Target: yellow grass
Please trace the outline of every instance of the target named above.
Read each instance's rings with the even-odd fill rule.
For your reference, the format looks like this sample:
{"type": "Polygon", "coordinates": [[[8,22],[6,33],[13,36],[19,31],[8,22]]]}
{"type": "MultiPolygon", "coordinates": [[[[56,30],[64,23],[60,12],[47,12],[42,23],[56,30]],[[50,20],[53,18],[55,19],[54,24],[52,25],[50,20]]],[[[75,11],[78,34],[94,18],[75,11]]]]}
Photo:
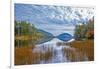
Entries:
{"type": "Polygon", "coordinates": [[[71,43],[71,47],[76,49],[79,54],[80,54],[79,56],[81,59],[84,55],[85,53],[86,55],[87,56],[89,61],[93,61],[94,59],[94,40],[85,40],[83,41],[75,41],[71,43]]]}
{"type": "Polygon", "coordinates": [[[15,40],[33,40],[37,41],[41,39],[43,36],[41,34],[37,33],[38,34],[27,35],[23,35],[17,36],[19,35],[15,36],[15,40]]]}
{"type": "Polygon", "coordinates": [[[20,65],[31,64],[35,64],[39,63],[40,60],[44,60],[45,61],[49,60],[52,56],[52,52],[49,51],[45,53],[40,53],[31,51],[34,49],[31,47],[21,47],[19,48],[15,48],[15,65],[20,65]]]}
{"type": "Polygon", "coordinates": [[[15,39],[18,40],[26,40],[33,39],[29,37],[31,36],[25,35],[23,36],[16,36],[15,39]]]}

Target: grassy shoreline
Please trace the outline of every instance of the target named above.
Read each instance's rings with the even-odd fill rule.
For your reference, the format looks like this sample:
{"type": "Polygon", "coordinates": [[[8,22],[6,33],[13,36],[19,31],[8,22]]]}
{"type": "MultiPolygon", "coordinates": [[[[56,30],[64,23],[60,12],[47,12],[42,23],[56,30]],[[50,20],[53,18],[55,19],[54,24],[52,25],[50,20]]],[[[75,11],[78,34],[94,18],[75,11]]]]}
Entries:
{"type": "Polygon", "coordinates": [[[14,63],[15,61],[15,65],[22,65],[33,64],[37,64],[42,60],[46,61],[50,59],[51,59],[52,55],[52,53],[53,52],[49,51],[45,53],[37,52],[33,52],[33,47],[29,46],[31,47],[18,47],[20,48],[16,47],[15,50],[15,57],[14,55],[15,58],[14,63]]]}
{"type": "MultiPolygon", "coordinates": [[[[43,53],[32,52],[34,51],[32,50],[36,47],[34,46],[36,45],[32,46],[28,44],[23,46],[20,45],[20,47],[15,47],[15,57],[14,55],[15,59],[14,62],[15,60],[15,65],[19,65],[32,64],[38,64],[40,60],[46,60],[44,61],[51,59],[52,55],[52,51],[49,51],[43,54],[43,53]]],[[[88,58],[88,61],[93,61],[94,59],[94,40],[92,39],[90,40],[79,40],[81,41],[76,40],[67,44],[66,45],[68,45],[72,47],[72,48],[76,48],[75,49],[79,54],[80,60],[78,61],[84,61],[84,54],[86,54],[88,58]]],[[[65,49],[66,57],[70,60],[72,61],[70,62],[77,62],[75,52],[69,49],[67,49],[66,51],[65,49]]],[[[17,37],[14,39],[23,40],[24,37],[24,40],[28,40],[32,39],[28,37],[30,36],[25,37],[27,36],[20,36],[22,37],[17,37]]],[[[62,44],[59,43],[56,45],[60,46],[58,45],[64,44],[65,45],[65,43],[60,43],[62,44]]]]}
{"type": "Polygon", "coordinates": [[[76,40],[72,42],[71,41],[70,46],[74,48],[75,48],[79,53],[80,51],[82,56],[85,52],[87,56],[89,61],[93,61],[94,59],[94,40],[90,40],[78,41],[76,40]]]}

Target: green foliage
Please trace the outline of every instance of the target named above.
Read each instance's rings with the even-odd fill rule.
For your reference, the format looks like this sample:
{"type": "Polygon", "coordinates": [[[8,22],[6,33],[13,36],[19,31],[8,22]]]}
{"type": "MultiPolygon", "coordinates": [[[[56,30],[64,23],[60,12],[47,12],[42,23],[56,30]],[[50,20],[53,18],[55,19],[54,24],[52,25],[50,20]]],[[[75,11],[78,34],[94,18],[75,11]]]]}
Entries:
{"type": "Polygon", "coordinates": [[[76,39],[80,40],[86,37],[85,36],[87,30],[86,27],[87,29],[86,25],[78,25],[80,26],[76,26],[75,33],[76,34],[74,34],[76,39]]]}
{"type": "Polygon", "coordinates": [[[28,35],[36,30],[33,24],[32,26],[31,24],[24,21],[18,22],[19,21],[15,21],[15,35],[28,35]]]}
{"type": "Polygon", "coordinates": [[[26,46],[33,45],[43,37],[43,34],[37,31],[37,30],[33,24],[23,21],[18,22],[20,21],[15,21],[15,47],[21,47],[26,46]]]}

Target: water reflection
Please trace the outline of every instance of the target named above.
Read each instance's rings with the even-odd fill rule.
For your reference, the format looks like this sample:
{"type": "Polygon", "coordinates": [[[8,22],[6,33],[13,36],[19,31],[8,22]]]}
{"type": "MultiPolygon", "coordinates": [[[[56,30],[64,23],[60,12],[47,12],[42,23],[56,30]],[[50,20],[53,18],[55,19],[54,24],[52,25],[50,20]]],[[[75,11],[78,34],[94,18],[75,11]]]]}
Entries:
{"type": "Polygon", "coordinates": [[[86,52],[85,54],[83,50],[79,51],[73,47],[70,47],[70,43],[69,45],[62,41],[56,38],[52,39],[52,40],[41,44],[37,44],[35,48],[33,49],[33,53],[41,53],[39,56],[38,61],[39,59],[38,63],[42,64],[40,63],[44,64],[43,63],[45,64],[46,63],[58,63],[67,62],[82,61],[87,61],[88,59],[86,55],[86,52]],[[47,55],[48,54],[50,55],[47,55]],[[48,60],[45,60],[46,59],[48,60]]]}

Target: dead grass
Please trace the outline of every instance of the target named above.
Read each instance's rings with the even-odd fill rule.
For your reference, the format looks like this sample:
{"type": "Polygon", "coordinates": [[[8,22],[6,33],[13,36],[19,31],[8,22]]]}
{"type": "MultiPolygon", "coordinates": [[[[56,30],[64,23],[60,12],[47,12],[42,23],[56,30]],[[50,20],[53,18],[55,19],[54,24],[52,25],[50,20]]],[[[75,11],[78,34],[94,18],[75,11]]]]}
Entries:
{"type": "Polygon", "coordinates": [[[27,40],[31,39],[30,36],[26,35],[24,36],[16,36],[15,39],[18,40],[27,40]]]}
{"type": "Polygon", "coordinates": [[[15,65],[20,65],[33,64],[40,64],[38,63],[42,60],[46,61],[50,59],[52,56],[52,52],[49,51],[45,53],[40,53],[31,51],[34,49],[31,47],[21,47],[19,48],[15,48],[15,65]]]}
{"type": "Polygon", "coordinates": [[[77,51],[77,53],[78,51],[80,55],[79,55],[82,59],[82,55],[83,57],[85,53],[86,55],[87,56],[89,61],[93,61],[94,59],[94,40],[85,40],[83,41],[75,41],[71,43],[71,47],[75,48],[77,51]]]}

